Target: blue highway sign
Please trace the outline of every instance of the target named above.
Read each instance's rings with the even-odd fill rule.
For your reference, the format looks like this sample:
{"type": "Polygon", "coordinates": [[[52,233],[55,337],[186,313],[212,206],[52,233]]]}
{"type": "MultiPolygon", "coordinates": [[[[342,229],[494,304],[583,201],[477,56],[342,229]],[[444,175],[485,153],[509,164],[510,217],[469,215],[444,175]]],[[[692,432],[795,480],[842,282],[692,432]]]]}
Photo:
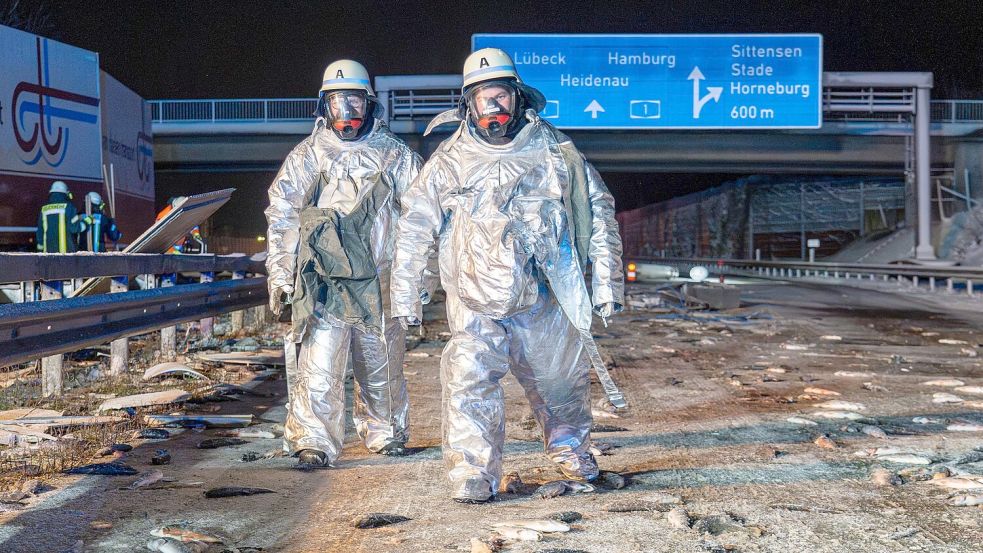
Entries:
{"type": "Polygon", "coordinates": [[[558,127],[590,129],[674,128],[678,129],[819,128],[822,121],[822,35],[815,34],[685,35],[585,35],[477,34],[472,37],[473,50],[496,46],[512,56],[521,79],[542,91],[549,102],[541,115],[558,127]]]}

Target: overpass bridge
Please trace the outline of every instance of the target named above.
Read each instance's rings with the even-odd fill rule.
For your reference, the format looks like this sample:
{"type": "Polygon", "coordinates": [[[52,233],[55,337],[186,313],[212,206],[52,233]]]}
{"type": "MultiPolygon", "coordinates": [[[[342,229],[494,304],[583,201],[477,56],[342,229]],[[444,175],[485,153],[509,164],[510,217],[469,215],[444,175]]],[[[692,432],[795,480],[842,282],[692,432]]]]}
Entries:
{"type": "MultiPolygon", "coordinates": [[[[912,168],[914,156],[913,125],[916,96],[914,87],[836,85],[842,75],[881,75],[825,73],[824,123],[821,129],[740,131],[646,130],[635,131],[579,130],[567,132],[601,172],[684,172],[864,174],[897,174],[912,168]]],[[[275,171],[291,148],[310,131],[316,98],[279,99],[152,100],[155,170],[165,172],[275,171]]],[[[461,78],[457,75],[385,76],[376,78],[376,87],[391,128],[419,152],[428,155],[445,136],[444,132],[422,137],[422,131],[433,116],[458,104],[461,78]]],[[[937,100],[931,102],[932,164],[983,175],[983,100],[937,100]]]]}

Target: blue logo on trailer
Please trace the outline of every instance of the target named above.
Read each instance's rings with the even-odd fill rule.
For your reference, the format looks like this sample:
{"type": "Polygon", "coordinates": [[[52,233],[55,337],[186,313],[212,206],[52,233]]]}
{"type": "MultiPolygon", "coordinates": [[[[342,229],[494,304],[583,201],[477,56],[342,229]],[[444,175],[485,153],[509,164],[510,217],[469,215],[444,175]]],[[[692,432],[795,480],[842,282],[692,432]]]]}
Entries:
{"type": "Polygon", "coordinates": [[[489,47],[501,48],[512,56],[521,79],[542,91],[549,102],[541,115],[559,127],[591,129],[681,128],[685,129],[820,128],[822,120],[822,36],[817,34],[733,35],[578,35],[476,34],[471,41],[474,50],[489,47]]]}

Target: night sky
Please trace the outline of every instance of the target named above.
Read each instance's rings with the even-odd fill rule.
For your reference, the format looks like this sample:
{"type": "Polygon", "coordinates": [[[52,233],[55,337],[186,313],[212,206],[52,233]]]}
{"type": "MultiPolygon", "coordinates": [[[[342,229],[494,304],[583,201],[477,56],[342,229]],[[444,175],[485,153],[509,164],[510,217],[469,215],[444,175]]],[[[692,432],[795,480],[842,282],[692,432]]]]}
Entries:
{"type": "MultiPolygon", "coordinates": [[[[44,4],[52,17],[49,36],[99,53],[102,67],[145,98],[226,98],[315,96],[326,63],[344,57],[360,60],[373,75],[457,73],[469,51],[472,33],[575,33],[703,33],[816,32],[824,34],[824,66],[829,71],[934,71],[936,98],[983,98],[983,10],[977,1],[863,1],[753,2],[700,0],[687,2],[540,1],[536,2],[308,1],[167,1],[133,0],[122,2],[20,0],[23,10],[44,4]]],[[[653,194],[650,175],[604,175],[617,191],[621,209],[727,181],[731,175],[660,176],[663,185],[653,194]]]]}

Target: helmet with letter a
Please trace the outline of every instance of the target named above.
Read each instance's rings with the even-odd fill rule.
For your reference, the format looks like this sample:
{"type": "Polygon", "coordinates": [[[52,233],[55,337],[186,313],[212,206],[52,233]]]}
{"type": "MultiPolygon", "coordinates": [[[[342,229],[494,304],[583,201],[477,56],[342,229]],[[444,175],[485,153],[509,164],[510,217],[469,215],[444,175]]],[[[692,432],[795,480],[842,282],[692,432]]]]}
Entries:
{"type": "Polygon", "coordinates": [[[344,59],[331,63],[325,70],[320,91],[317,115],[325,118],[336,135],[343,140],[354,140],[364,133],[363,126],[370,123],[377,107],[377,99],[366,68],[356,61],[344,59]]]}
{"type": "Polygon", "coordinates": [[[478,132],[487,137],[503,137],[515,123],[525,109],[530,108],[538,112],[546,106],[546,100],[542,93],[536,89],[522,82],[511,57],[501,49],[493,48],[484,48],[474,52],[466,59],[463,70],[462,106],[478,132]]]}

